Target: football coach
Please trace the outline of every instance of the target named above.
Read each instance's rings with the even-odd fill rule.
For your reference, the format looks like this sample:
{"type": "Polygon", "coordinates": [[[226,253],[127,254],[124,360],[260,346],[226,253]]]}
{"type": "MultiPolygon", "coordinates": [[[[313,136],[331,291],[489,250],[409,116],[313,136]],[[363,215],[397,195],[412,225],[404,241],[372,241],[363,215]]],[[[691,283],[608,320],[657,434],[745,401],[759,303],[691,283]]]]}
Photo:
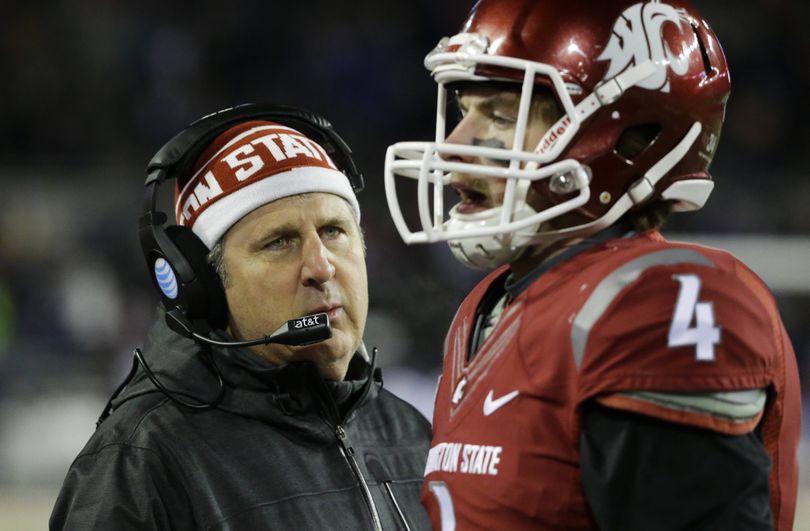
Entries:
{"type": "Polygon", "coordinates": [[[203,117],[172,139],[150,162],[139,232],[145,259],[161,298],[157,318],[142,349],[135,350],[132,372],[109,401],[92,437],[70,467],[50,519],[50,530],[217,530],[318,529],[350,530],[429,529],[429,522],[418,500],[430,435],[430,424],[412,407],[383,389],[380,373],[362,341],[368,307],[367,276],[357,194],[364,184],[346,145],[322,116],[291,107],[245,105],[203,117]],[[173,216],[159,210],[158,189],[169,179],[176,184],[173,216]]]}

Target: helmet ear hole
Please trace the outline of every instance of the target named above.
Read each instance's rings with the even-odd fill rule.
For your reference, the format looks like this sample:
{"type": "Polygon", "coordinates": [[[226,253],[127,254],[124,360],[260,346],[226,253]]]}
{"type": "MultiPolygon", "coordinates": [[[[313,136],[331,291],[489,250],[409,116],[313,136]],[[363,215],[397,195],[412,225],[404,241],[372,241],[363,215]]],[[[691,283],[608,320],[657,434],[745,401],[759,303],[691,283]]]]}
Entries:
{"type": "Polygon", "coordinates": [[[630,162],[638,156],[655,141],[662,129],[659,124],[643,124],[630,127],[624,130],[618,139],[614,147],[614,152],[621,157],[630,162]]]}

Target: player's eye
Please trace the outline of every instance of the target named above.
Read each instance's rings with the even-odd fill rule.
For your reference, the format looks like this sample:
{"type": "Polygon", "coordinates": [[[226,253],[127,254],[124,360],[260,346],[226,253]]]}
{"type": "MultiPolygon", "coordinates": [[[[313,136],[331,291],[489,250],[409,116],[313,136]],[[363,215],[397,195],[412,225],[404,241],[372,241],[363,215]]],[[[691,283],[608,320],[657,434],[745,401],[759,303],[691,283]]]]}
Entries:
{"type": "Polygon", "coordinates": [[[513,127],[516,123],[516,118],[497,111],[492,113],[491,118],[492,122],[497,126],[502,128],[506,128],[513,127]]]}

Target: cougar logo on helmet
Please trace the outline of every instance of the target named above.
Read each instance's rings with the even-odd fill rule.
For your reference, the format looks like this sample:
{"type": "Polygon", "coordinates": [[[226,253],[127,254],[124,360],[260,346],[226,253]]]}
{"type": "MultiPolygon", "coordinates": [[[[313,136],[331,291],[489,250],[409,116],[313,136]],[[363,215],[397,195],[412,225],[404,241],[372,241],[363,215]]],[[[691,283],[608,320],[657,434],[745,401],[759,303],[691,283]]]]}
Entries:
{"type": "Polygon", "coordinates": [[[688,71],[689,55],[688,50],[671,50],[663,37],[663,28],[666,23],[674,23],[683,31],[683,22],[689,28],[689,23],[684,10],[680,10],[659,1],[634,4],[624,11],[614,24],[611,37],[604,51],[596,60],[611,62],[603,79],[610,79],[621,73],[631,66],[640,64],[651,59],[658,67],[656,73],[639,83],[638,87],[669,93],[670,85],[667,74],[667,68],[671,68],[676,75],[682,76],[688,71]]]}

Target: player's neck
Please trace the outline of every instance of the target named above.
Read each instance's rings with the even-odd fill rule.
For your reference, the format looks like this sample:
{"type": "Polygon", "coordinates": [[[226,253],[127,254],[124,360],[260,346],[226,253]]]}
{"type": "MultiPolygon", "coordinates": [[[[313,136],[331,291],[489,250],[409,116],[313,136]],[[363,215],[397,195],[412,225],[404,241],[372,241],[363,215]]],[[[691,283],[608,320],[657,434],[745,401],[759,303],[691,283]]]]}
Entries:
{"type": "Polygon", "coordinates": [[[538,245],[530,247],[517,259],[511,263],[510,267],[516,281],[532,272],[536,267],[560,254],[568,248],[582,241],[581,239],[573,239],[571,240],[559,240],[543,245],[538,245]]]}

